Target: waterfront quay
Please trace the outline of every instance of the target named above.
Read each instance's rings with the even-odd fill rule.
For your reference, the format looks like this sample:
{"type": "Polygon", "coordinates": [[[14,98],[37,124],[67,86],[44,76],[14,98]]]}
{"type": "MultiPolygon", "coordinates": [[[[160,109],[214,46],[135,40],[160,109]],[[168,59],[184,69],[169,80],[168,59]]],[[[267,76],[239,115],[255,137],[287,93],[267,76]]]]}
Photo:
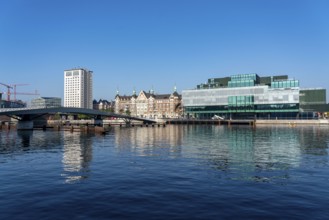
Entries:
{"type": "Polygon", "coordinates": [[[232,119],[222,120],[202,119],[171,119],[166,121],[167,124],[184,125],[188,125],[192,124],[199,125],[203,124],[214,125],[225,125],[229,126],[234,125],[248,125],[252,126],[261,125],[287,125],[291,126],[304,125],[329,125],[329,120],[327,119],[311,119],[307,120],[295,119],[232,119]]]}
{"type": "MultiPolygon", "coordinates": [[[[238,126],[240,125],[253,127],[265,125],[266,126],[276,125],[280,125],[292,127],[301,126],[315,126],[320,125],[325,126],[329,126],[329,119],[312,119],[308,120],[284,119],[286,120],[280,119],[253,119],[255,120],[247,119],[231,119],[223,120],[201,119],[164,119],[158,120],[154,123],[144,123],[140,121],[127,121],[120,119],[114,120],[103,120],[103,124],[96,124],[94,120],[49,120],[44,123],[36,123],[32,130],[55,130],[59,131],[61,130],[73,132],[95,133],[104,134],[108,133],[111,127],[166,127],[166,125],[205,125],[228,126],[238,126]]],[[[2,122],[0,125],[0,130],[18,130],[16,122],[2,122]]]]}
{"type": "Polygon", "coordinates": [[[256,121],[257,120],[252,120],[244,119],[246,120],[241,119],[231,120],[221,120],[203,119],[170,119],[166,121],[167,124],[186,125],[194,125],[192,124],[199,125],[205,124],[208,125],[229,125],[227,126],[234,125],[249,125],[254,126],[256,121]]]}
{"type": "MultiPolygon", "coordinates": [[[[205,119],[183,118],[174,118],[176,119],[168,118],[162,119],[157,119],[152,123],[145,122],[132,120],[128,121],[122,119],[108,120],[103,120],[103,126],[107,127],[110,126],[128,126],[135,127],[133,126],[140,127],[159,127],[167,125],[224,125],[228,126],[233,125],[248,125],[253,126],[265,124],[268,125],[325,125],[329,125],[329,119],[309,119],[305,120],[292,118],[288,119],[205,119]]],[[[79,126],[88,124],[93,126],[93,120],[70,120],[65,123],[79,126]]],[[[47,125],[59,124],[55,121],[49,120],[47,125]]]]}

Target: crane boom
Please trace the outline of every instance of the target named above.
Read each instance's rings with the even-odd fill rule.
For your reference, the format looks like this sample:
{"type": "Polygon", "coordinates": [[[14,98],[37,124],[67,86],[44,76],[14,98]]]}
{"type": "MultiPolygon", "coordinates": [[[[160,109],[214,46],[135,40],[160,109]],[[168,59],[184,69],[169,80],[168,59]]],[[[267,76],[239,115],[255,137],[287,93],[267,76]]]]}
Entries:
{"type": "Polygon", "coordinates": [[[13,89],[14,91],[14,101],[16,101],[16,97],[17,93],[19,95],[39,95],[37,91],[34,92],[36,93],[28,93],[16,92],[16,88],[17,86],[21,86],[30,85],[28,84],[12,84],[10,85],[3,83],[0,82],[0,85],[4,85],[3,86],[7,87],[7,101],[10,101],[11,91],[9,90],[13,89]]]}
{"type": "Polygon", "coordinates": [[[28,84],[13,84],[12,87],[13,85],[14,93],[14,101],[16,101],[16,94],[20,94],[16,92],[16,88],[17,86],[21,86],[30,85],[28,84]]]}
{"type": "Polygon", "coordinates": [[[7,101],[10,101],[10,96],[11,92],[10,94],[10,89],[13,89],[13,87],[11,86],[0,82],[0,84],[6,87],[7,87],[7,101]]]}

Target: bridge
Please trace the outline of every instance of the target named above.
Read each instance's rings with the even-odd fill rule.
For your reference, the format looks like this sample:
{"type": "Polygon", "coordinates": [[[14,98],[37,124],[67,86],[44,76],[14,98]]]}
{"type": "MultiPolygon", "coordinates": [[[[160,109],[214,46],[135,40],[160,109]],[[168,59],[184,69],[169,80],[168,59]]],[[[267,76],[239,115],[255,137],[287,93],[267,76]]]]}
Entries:
{"type": "Polygon", "coordinates": [[[50,114],[81,114],[94,116],[95,120],[101,121],[105,117],[111,117],[124,119],[128,123],[133,120],[139,121],[143,121],[145,123],[156,123],[156,121],[149,119],[130,116],[128,115],[124,115],[108,112],[96,110],[83,108],[65,107],[59,107],[57,108],[20,108],[0,109],[0,115],[4,115],[18,120],[17,129],[33,129],[33,120],[42,116],[50,114]]]}

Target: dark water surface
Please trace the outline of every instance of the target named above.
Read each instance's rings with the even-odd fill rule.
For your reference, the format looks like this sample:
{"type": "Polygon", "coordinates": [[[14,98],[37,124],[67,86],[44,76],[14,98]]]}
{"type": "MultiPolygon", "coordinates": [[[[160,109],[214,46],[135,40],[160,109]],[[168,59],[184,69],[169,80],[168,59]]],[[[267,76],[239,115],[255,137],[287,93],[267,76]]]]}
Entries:
{"type": "Polygon", "coordinates": [[[329,219],[329,158],[328,154],[329,136],[329,126],[267,127],[236,127],[199,125],[195,126],[182,126],[123,128],[114,128],[106,135],[48,131],[15,132],[0,131],[0,219],[329,219]]]}

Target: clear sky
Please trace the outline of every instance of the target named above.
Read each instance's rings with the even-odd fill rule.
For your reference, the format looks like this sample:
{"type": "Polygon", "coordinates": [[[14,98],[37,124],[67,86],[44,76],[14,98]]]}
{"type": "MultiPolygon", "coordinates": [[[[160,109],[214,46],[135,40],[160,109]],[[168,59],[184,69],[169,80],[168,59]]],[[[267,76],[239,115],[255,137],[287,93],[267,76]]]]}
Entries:
{"type": "MultiPolygon", "coordinates": [[[[94,98],[113,100],[118,87],[120,94],[131,95],[134,89],[147,91],[153,88],[156,93],[171,93],[175,84],[178,91],[194,88],[208,79],[246,73],[257,73],[261,76],[286,75],[300,80],[301,87],[320,87],[329,89],[329,1],[325,0],[0,0],[0,82],[8,84],[28,83],[30,85],[17,87],[17,92],[33,92],[37,90],[43,96],[63,97],[64,70],[76,67],[83,67],[94,71],[94,98]]],[[[17,96],[21,99],[28,100],[35,97],[27,96],[17,96]]],[[[0,86],[0,91],[6,92],[6,87],[0,86]]]]}

